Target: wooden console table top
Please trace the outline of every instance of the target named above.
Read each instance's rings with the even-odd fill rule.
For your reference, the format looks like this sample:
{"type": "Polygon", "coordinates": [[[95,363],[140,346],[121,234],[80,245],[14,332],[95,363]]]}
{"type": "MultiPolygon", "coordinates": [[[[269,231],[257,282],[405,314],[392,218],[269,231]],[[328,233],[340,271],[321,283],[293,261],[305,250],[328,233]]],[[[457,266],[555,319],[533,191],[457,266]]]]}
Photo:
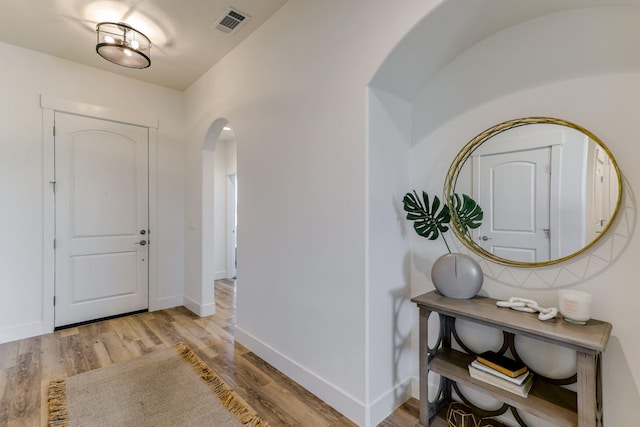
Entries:
{"type": "Polygon", "coordinates": [[[411,301],[423,308],[457,318],[470,320],[493,327],[498,327],[504,331],[527,336],[585,352],[603,352],[608,342],[613,327],[610,323],[593,319],[589,320],[585,325],[578,325],[565,321],[559,313],[557,318],[546,321],[539,320],[536,313],[528,313],[495,306],[497,299],[480,296],[469,299],[456,299],[443,296],[436,291],[433,291],[413,298],[411,301]]]}

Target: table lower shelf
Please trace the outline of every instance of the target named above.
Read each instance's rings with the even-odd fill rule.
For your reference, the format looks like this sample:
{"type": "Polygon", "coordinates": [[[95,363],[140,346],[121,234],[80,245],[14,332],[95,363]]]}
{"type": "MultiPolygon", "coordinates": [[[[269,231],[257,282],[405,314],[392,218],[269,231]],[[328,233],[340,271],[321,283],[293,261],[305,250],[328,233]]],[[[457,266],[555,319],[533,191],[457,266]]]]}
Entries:
{"type": "MultiPolygon", "coordinates": [[[[440,349],[429,363],[429,370],[441,375],[457,383],[488,394],[513,407],[558,425],[570,427],[578,425],[577,402],[576,393],[561,387],[536,379],[528,397],[522,397],[504,390],[482,381],[469,377],[468,365],[473,361],[473,357],[464,353],[450,349],[440,349]]],[[[434,422],[440,418],[435,418],[431,425],[447,426],[446,420],[442,425],[434,422]]]]}

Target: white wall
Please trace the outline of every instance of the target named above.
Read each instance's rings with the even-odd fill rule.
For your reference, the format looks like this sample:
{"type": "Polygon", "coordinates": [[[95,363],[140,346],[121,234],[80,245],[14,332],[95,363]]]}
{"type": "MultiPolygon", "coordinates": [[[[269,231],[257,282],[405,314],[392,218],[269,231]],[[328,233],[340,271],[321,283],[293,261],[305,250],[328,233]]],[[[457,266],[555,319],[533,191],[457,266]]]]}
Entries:
{"type": "Polygon", "coordinates": [[[383,91],[371,90],[369,97],[369,112],[368,182],[367,186],[368,204],[368,286],[367,304],[369,348],[376,349],[369,354],[368,371],[370,396],[375,399],[373,419],[382,419],[394,410],[397,403],[406,401],[412,394],[412,380],[418,362],[411,351],[412,317],[415,307],[410,301],[411,296],[409,235],[414,231],[404,219],[402,199],[411,182],[411,176],[408,166],[411,147],[411,103],[383,91]]]}
{"type": "MultiPolygon", "coordinates": [[[[408,29],[437,2],[405,1],[402,8],[387,2],[336,1],[311,2],[289,1],[269,21],[186,91],[188,140],[186,188],[186,263],[185,292],[192,298],[200,296],[204,302],[213,297],[200,287],[200,217],[201,146],[209,125],[222,116],[232,124],[237,140],[239,242],[238,247],[238,303],[236,336],[239,341],[362,426],[377,423],[375,406],[394,399],[394,387],[407,382],[404,367],[393,378],[393,332],[391,324],[383,321],[384,343],[370,338],[378,332],[378,315],[391,321],[398,298],[391,291],[407,292],[406,283],[385,283],[385,289],[376,289],[368,300],[370,285],[367,281],[366,244],[369,234],[367,227],[367,84],[388,52],[408,29]],[[380,354],[384,354],[384,386],[379,386],[380,372],[371,369],[380,354]]],[[[405,325],[400,321],[400,333],[406,334],[405,325]]]]}
{"type": "MultiPolygon", "coordinates": [[[[581,125],[593,132],[609,147],[618,161],[625,180],[623,207],[609,234],[584,254],[558,266],[528,270],[506,268],[483,261],[485,280],[482,293],[497,298],[517,296],[535,299],[544,307],[557,305],[557,290],[561,288],[580,289],[594,295],[593,317],[612,322],[613,332],[604,357],[603,375],[605,426],[634,425],[636,418],[634,409],[640,401],[640,364],[640,344],[636,326],[640,320],[636,307],[640,299],[640,289],[637,285],[637,254],[640,249],[640,241],[636,232],[637,201],[640,184],[640,153],[635,142],[640,128],[635,116],[640,107],[640,56],[636,45],[640,35],[640,4],[633,8],[598,8],[558,12],[527,20],[491,35],[481,37],[422,84],[412,101],[412,144],[409,166],[411,171],[410,187],[440,194],[448,166],[459,149],[479,132],[499,122],[520,117],[545,115],[565,119],[581,125]]],[[[441,242],[431,242],[413,235],[412,240],[411,285],[414,296],[433,289],[429,274],[432,263],[445,249],[441,242]]],[[[548,355],[557,351],[561,361],[571,356],[539,344],[524,343],[528,349],[522,352],[532,364],[542,364],[540,369],[553,369],[558,360],[548,355]]],[[[496,340],[488,330],[473,330],[474,341],[486,346],[496,340]]],[[[458,27],[454,20],[440,24],[455,32],[474,31],[458,27]]],[[[429,51],[414,48],[413,55],[429,55],[429,51]]],[[[496,6],[497,0],[477,3],[496,6]]],[[[567,6],[571,2],[559,2],[559,6],[567,6]]],[[[415,352],[418,335],[414,335],[415,352]]],[[[402,80],[401,71],[395,77],[402,80]]]]}
{"type": "Polygon", "coordinates": [[[151,230],[150,238],[157,251],[155,300],[150,302],[158,308],[182,304],[183,264],[182,260],[183,238],[183,140],[184,132],[182,94],[177,92],[6,44],[0,42],[0,127],[3,131],[0,144],[0,196],[2,203],[0,214],[0,284],[2,295],[0,302],[0,342],[7,341],[48,332],[53,326],[44,314],[52,301],[42,300],[48,290],[50,296],[54,291],[45,289],[48,278],[43,277],[43,249],[52,242],[44,239],[43,225],[49,218],[44,218],[43,197],[44,186],[43,169],[43,111],[40,107],[40,95],[99,106],[133,114],[141,110],[158,117],[159,125],[157,136],[157,195],[156,218],[158,230],[151,230]]]}

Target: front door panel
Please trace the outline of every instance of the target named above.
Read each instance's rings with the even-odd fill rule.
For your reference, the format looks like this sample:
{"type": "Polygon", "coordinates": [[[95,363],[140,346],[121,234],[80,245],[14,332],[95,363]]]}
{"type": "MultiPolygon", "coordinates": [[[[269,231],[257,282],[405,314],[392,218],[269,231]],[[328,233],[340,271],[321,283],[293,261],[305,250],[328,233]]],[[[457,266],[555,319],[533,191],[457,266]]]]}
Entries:
{"type": "Polygon", "coordinates": [[[148,308],[148,130],[145,128],[67,114],[55,113],[56,234],[56,287],[55,326],[61,326],[148,308]]]}

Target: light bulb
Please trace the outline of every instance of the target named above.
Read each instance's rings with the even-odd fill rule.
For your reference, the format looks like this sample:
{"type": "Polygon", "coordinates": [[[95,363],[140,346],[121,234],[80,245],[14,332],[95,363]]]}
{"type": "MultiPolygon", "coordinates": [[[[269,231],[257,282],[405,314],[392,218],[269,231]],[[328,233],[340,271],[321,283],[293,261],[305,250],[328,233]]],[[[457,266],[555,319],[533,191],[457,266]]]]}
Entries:
{"type": "Polygon", "coordinates": [[[125,54],[126,55],[130,57],[133,55],[132,51],[129,49],[125,49],[123,50],[125,54]]]}
{"type": "Polygon", "coordinates": [[[115,41],[113,37],[109,35],[107,35],[106,37],[105,35],[104,41],[107,43],[114,43],[115,41]]]}
{"type": "Polygon", "coordinates": [[[137,50],[139,47],[140,46],[138,41],[136,40],[132,40],[130,44],[130,47],[137,50]]]}

